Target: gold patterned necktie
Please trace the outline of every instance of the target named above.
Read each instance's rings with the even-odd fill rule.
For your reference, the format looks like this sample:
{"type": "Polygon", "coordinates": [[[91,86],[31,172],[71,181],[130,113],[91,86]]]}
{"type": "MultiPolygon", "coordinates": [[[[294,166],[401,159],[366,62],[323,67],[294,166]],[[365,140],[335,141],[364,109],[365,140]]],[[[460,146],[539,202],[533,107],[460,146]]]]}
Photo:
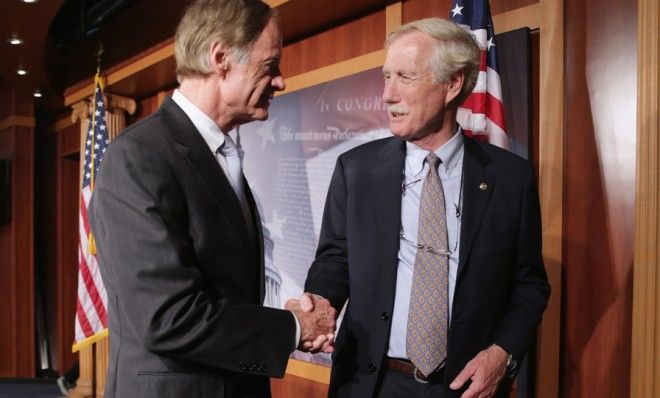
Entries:
{"type": "Polygon", "coordinates": [[[440,160],[432,151],[426,158],[429,169],[423,184],[420,203],[418,234],[418,247],[414,265],[407,329],[406,346],[407,355],[420,372],[427,376],[439,367],[446,358],[447,350],[448,318],[448,262],[449,258],[444,193],[437,171],[440,160]]]}

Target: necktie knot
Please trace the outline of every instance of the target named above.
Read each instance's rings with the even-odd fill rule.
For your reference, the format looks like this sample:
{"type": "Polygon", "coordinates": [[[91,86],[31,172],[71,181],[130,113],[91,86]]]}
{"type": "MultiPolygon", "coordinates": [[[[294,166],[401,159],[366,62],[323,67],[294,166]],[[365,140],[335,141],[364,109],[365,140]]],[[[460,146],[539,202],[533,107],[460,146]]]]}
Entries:
{"type": "Polygon", "coordinates": [[[225,136],[225,140],[223,144],[218,148],[218,152],[220,152],[223,156],[227,157],[234,156],[238,156],[238,151],[236,146],[230,136],[225,136]]]}
{"type": "Polygon", "coordinates": [[[431,152],[426,156],[425,161],[428,163],[431,170],[437,170],[438,166],[441,162],[441,160],[435,153],[431,152]]]}

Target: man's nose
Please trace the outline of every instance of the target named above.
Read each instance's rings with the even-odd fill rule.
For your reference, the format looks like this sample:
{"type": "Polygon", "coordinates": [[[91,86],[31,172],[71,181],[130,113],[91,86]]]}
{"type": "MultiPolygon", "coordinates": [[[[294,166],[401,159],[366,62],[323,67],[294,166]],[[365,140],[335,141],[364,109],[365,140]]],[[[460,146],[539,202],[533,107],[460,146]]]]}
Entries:
{"type": "Polygon", "coordinates": [[[286,86],[285,83],[283,76],[279,75],[272,79],[271,84],[276,90],[276,91],[280,91],[284,90],[286,86]]]}
{"type": "Polygon", "coordinates": [[[384,85],[383,94],[382,93],[382,98],[384,102],[389,104],[398,102],[398,97],[397,99],[396,91],[394,85],[390,82],[386,81],[384,85]]]}

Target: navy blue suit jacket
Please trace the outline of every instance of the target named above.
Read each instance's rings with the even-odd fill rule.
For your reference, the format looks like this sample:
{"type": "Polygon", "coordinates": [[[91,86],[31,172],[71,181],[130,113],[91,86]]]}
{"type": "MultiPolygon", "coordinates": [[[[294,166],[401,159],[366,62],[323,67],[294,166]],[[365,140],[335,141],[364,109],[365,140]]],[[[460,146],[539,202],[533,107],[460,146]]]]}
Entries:
{"type": "MultiPolygon", "coordinates": [[[[448,398],[461,395],[448,389],[448,384],[477,353],[493,344],[501,345],[519,363],[533,337],[547,303],[550,290],[541,255],[541,225],[538,195],[532,166],[528,162],[506,151],[465,137],[463,200],[461,239],[457,277],[449,336],[445,378],[448,398]]],[[[365,144],[345,153],[338,159],[328,193],[317,254],[308,274],[305,289],[328,298],[336,308],[341,308],[348,299],[345,317],[337,336],[330,390],[330,397],[370,397],[374,392],[388,347],[391,315],[394,303],[398,258],[401,205],[401,185],[405,156],[405,142],[396,136],[365,144]]]]}

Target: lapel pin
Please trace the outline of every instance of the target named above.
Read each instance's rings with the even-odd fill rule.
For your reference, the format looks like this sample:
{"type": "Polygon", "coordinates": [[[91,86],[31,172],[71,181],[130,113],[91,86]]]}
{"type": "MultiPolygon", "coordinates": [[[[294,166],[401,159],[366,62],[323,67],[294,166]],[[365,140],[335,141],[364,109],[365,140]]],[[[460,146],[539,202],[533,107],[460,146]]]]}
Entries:
{"type": "Polygon", "coordinates": [[[482,182],[479,186],[479,189],[483,191],[487,190],[488,186],[486,183],[482,182]]]}

